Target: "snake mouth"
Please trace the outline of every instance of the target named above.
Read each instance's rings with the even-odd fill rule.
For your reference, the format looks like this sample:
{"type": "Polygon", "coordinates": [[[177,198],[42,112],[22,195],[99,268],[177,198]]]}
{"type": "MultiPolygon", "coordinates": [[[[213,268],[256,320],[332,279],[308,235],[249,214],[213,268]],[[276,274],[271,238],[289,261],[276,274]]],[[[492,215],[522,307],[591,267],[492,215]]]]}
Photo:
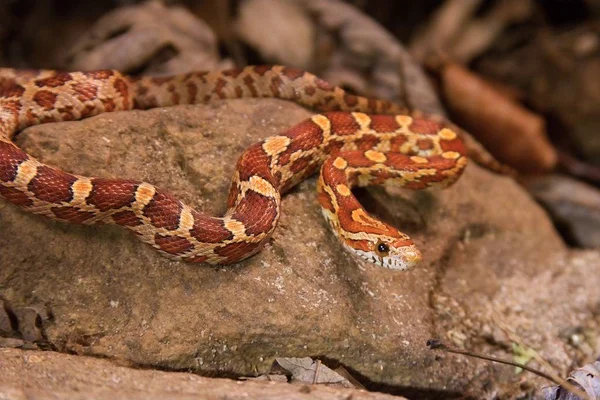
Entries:
{"type": "Polygon", "coordinates": [[[404,250],[401,255],[402,261],[400,264],[403,264],[403,268],[398,269],[406,270],[410,269],[414,267],[420,263],[422,259],[422,254],[415,246],[411,246],[404,250]]]}

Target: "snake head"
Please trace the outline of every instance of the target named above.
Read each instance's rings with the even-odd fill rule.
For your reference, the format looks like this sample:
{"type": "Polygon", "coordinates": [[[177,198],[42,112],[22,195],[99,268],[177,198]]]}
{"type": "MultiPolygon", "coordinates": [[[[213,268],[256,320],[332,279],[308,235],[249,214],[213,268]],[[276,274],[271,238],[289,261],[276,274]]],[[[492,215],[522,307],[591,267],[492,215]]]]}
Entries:
{"type": "Polygon", "coordinates": [[[421,261],[422,257],[420,252],[414,244],[410,240],[405,238],[393,240],[386,238],[388,240],[380,239],[372,245],[372,249],[370,252],[372,255],[369,260],[382,267],[397,270],[408,270],[415,266],[421,261]]]}
{"type": "Polygon", "coordinates": [[[400,238],[387,237],[373,238],[369,240],[353,241],[346,246],[354,253],[366,260],[382,267],[394,270],[408,270],[417,265],[422,259],[421,253],[413,243],[405,236],[400,238]]]}

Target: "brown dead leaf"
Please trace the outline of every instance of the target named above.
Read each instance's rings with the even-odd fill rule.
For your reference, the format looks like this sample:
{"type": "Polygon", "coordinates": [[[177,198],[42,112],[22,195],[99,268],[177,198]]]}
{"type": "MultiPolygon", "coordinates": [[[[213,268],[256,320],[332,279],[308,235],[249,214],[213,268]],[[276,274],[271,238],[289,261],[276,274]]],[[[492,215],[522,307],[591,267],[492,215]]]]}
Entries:
{"type": "MultiPolygon", "coordinates": [[[[576,369],[569,374],[567,381],[571,383],[577,388],[581,388],[589,397],[589,399],[600,399],[600,360],[595,361],[595,362],[587,364],[580,368],[576,369]]],[[[559,386],[549,387],[543,389],[544,400],[578,400],[582,398],[559,386]]]]}
{"type": "Polygon", "coordinates": [[[308,357],[300,358],[286,358],[280,357],[275,360],[282,368],[288,371],[292,374],[292,382],[315,384],[325,384],[333,386],[340,386],[348,388],[355,388],[346,378],[324,365],[318,360],[316,361],[308,357]]]}
{"type": "Polygon", "coordinates": [[[440,74],[444,97],[456,120],[467,129],[499,160],[522,172],[541,172],[553,169],[557,162],[557,154],[555,149],[549,141],[546,134],[544,120],[496,90],[484,80],[457,64],[449,63],[441,67],[440,74]]]}

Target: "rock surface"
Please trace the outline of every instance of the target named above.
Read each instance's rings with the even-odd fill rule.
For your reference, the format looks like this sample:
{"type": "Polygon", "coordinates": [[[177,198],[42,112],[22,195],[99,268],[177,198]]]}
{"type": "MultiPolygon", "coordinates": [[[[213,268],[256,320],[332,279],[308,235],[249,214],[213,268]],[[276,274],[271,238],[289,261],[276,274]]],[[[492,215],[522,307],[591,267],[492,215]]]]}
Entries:
{"type": "MultiPolygon", "coordinates": [[[[514,357],[513,342],[533,348],[562,375],[570,369],[574,359],[584,360],[600,350],[598,337],[600,293],[600,256],[595,252],[568,252],[543,210],[511,179],[490,173],[471,163],[458,183],[445,191],[427,192],[375,189],[359,193],[367,207],[411,235],[424,254],[424,263],[410,272],[392,272],[361,261],[344,251],[328,229],[316,202],[314,179],[308,180],[284,197],[281,222],[270,243],[261,253],[242,263],[222,269],[167,260],[121,228],[110,226],[72,226],[24,213],[6,202],[0,202],[0,296],[10,308],[44,304],[52,317],[42,323],[44,337],[58,351],[103,357],[137,366],[192,371],[204,374],[251,375],[267,371],[275,357],[319,357],[341,363],[368,385],[380,384],[393,393],[440,390],[449,395],[471,391],[513,395],[542,385],[528,376],[515,375],[514,368],[433,352],[424,343],[434,336],[456,345],[506,358],[514,357]],[[584,342],[572,338],[585,332],[584,342]]],[[[106,114],[83,121],[42,125],[20,133],[17,143],[45,162],[79,174],[143,179],[168,189],[188,203],[212,214],[222,214],[235,160],[244,148],[309,116],[311,112],[280,100],[232,100],[217,104],[106,114]]]]}
{"type": "Polygon", "coordinates": [[[0,349],[0,399],[55,400],[68,400],[81,399],[112,400],[116,398],[139,399],[149,400],[156,399],[194,400],[217,399],[244,399],[335,400],[344,399],[367,400],[402,400],[401,397],[352,389],[327,387],[323,385],[293,385],[285,383],[267,382],[246,382],[206,378],[188,373],[174,373],[160,371],[138,370],[115,365],[105,360],[54,353],[0,349]]]}

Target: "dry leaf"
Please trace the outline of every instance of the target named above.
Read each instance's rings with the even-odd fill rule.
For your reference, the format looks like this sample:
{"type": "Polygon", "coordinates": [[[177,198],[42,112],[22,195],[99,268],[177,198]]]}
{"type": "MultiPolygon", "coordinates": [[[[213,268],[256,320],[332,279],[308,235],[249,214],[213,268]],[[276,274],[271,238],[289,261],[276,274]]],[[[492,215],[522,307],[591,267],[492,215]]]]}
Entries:
{"type": "Polygon", "coordinates": [[[443,94],[449,107],[454,113],[453,117],[486,147],[498,160],[507,164],[522,172],[539,172],[551,170],[557,164],[557,155],[556,151],[547,138],[545,130],[545,123],[542,118],[524,108],[496,90],[482,79],[457,64],[449,63],[442,67],[440,73],[443,89],[443,94]]]}
{"type": "MultiPolygon", "coordinates": [[[[599,360],[572,371],[567,380],[568,381],[584,391],[588,395],[590,399],[600,399],[600,358],[599,360]]],[[[551,387],[543,388],[544,400],[576,400],[581,398],[559,386],[555,386],[551,387]]]]}
{"type": "Polygon", "coordinates": [[[340,386],[350,388],[354,387],[348,380],[318,361],[315,361],[307,356],[303,358],[276,358],[276,362],[283,368],[292,374],[292,381],[296,382],[313,384],[314,383],[326,384],[336,386],[340,386]]]}

